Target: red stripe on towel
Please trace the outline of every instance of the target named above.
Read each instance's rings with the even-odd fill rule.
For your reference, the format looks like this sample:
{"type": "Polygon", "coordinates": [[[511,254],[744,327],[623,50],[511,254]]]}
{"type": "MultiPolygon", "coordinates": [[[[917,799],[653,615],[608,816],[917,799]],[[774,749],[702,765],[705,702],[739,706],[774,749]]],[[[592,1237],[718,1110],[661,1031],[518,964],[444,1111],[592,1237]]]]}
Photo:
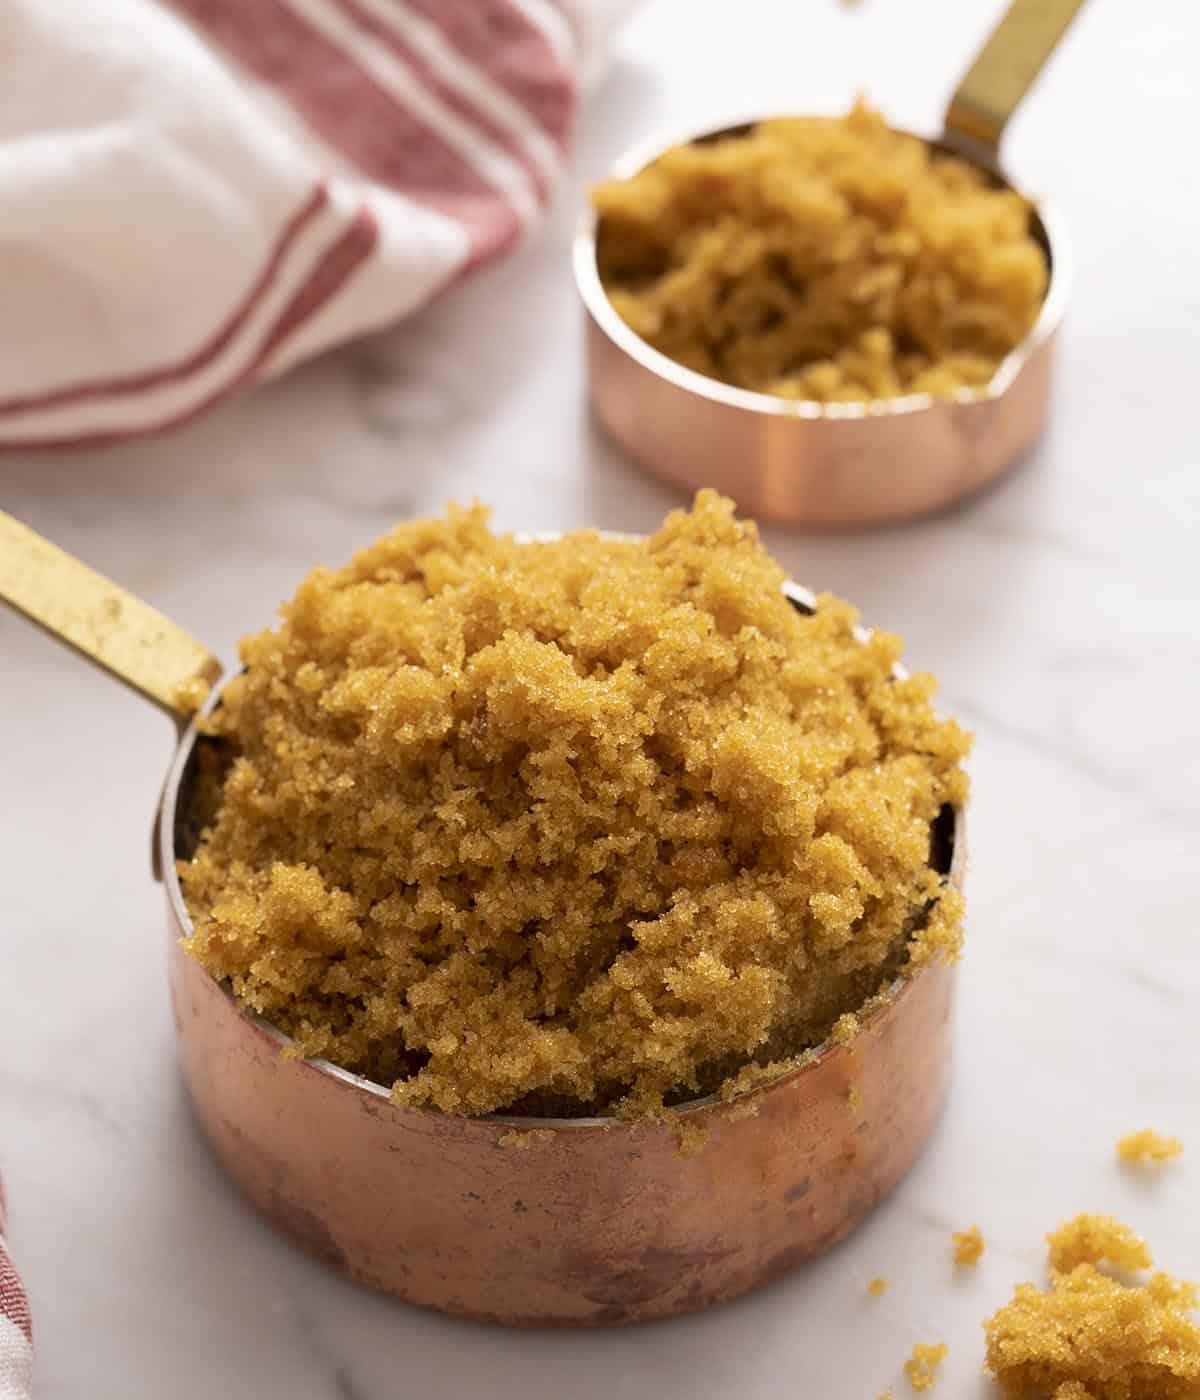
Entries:
{"type": "Polygon", "coordinates": [[[252,377],[289,336],[293,334],[338,292],[374,250],[378,242],[379,228],[375,216],[367,206],[363,206],[352,223],[323,255],[305,283],[284,309],[243,378],[252,377]]]}
{"type": "Polygon", "coordinates": [[[351,55],[323,36],[282,0],[171,0],[174,8],[185,14],[243,67],[274,88],[315,132],[370,178],[461,223],[471,239],[473,265],[507,247],[520,233],[520,219],[505,197],[433,129],[359,66],[351,55]]]}
{"type": "Polygon", "coordinates": [[[107,379],[84,382],[0,401],[0,418],[35,410],[57,407],[89,399],[105,398],[140,392],[183,379],[207,367],[232,341],[276,281],[289,252],[301,233],[328,202],[328,190],[321,183],[290,219],[278,237],[263,268],[239,304],[209,340],[183,359],[157,369],[135,372],[107,379]]]}
{"type": "Polygon", "coordinates": [[[146,437],[184,425],[223,399],[253,383],[269,358],[281,348],[282,344],[326,304],[374,252],[380,233],[374,214],[364,205],[350,224],[318,260],[308,277],[279,314],[249,363],[222,386],[181,411],[153,423],[83,433],[73,436],[56,436],[19,440],[0,438],[0,451],[24,451],[105,446],[116,442],[146,437]]]}
{"type": "MultiPolygon", "coordinates": [[[[396,10],[394,19],[386,23],[353,0],[334,0],[343,11],[363,33],[391,51],[431,92],[435,93],[442,105],[473,125],[489,143],[501,149],[526,171],[543,205],[549,196],[549,185],[546,177],[518,140],[499,125],[465,95],[442,78],[428,60],[410,45],[401,10],[396,10]]],[[[480,67],[460,52],[459,57],[476,68],[480,67]]]]}
{"type": "Polygon", "coordinates": [[[545,34],[515,5],[503,0],[408,0],[407,4],[433,22],[456,50],[483,70],[533,117],[561,148],[565,148],[570,139],[576,102],[576,84],[545,34]]]}

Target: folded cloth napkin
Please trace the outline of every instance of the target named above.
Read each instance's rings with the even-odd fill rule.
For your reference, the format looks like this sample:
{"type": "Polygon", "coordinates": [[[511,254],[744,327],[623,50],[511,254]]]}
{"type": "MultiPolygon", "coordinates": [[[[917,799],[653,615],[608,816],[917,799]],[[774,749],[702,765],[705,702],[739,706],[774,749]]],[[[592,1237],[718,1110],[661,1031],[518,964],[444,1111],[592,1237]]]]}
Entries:
{"type": "Polygon", "coordinates": [[[0,1400],[26,1400],[30,1393],[32,1362],[32,1334],[29,1308],[22,1284],[11,1263],[4,1240],[5,1210],[3,1186],[0,1182],[0,1400]]]}
{"type": "Polygon", "coordinates": [[[515,243],[544,207],[564,159],[580,88],[625,0],[116,0],[0,0],[0,448],[98,444],[179,425],[234,392],[362,332],[391,323],[515,243]]]}

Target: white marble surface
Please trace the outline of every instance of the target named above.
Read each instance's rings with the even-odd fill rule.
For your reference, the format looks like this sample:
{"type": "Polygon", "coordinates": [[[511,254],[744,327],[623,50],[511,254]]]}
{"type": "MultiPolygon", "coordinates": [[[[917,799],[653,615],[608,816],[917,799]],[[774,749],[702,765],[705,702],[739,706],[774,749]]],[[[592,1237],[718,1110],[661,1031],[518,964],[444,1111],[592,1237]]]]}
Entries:
{"type": "MultiPolygon", "coordinates": [[[[1073,232],[1078,268],[1054,426],[1026,468],[964,510],[917,526],[833,538],[772,529],[769,542],[799,579],[844,593],[908,638],[911,658],[943,677],[945,705],[977,729],[969,928],[953,1102],[932,1147],[897,1196],[829,1258],[748,1300],[690,1320],[609,1335],[508,1334],[413,1311],[348,1285],[262,1227],[211,1161],[180,1091],[163,979],[162,897],[147,868],[150,815],[172,740],[166,722],[10,616],[1,616],[0,1157],[12,1204],[12,1243],[34,1299],[41,1400],[198,1400],[285,1395],[291,1400],[387,1400],[391,1397],[799,1397],[863,1400],[894,1384],[913,1341],[947,1339],[952,1349],[939,1394],[982,1397],[980,1321],[1020,1278],[1039,1276],[1042,1233],[1077,1208],[1111,1210],[1143,1228],[1172,1268],[1200,1275],[1200,1060],[1193,1024],[1200,993],[1200,630],[1200,406],[1200,200],[1174,163],[1195,120],[1193,86],[1200,13],[1173,0],[1093,4],[1010,134],[1010,167],[1032,191],[1053,190],[1073,232]],[[1143,1123],[1180,1133],[1191,1153],[1150,1183],[1123,1175],[1113,1160],[1116,1136],[1143,1123]],[[978,1219],[991,1244],[978,1272],[955,1279],[948,1263],[948,1232],[978,1219]],[[863,1284],[878,1272],[894,1281],[884,1300],[867,1301],[863,1284]]],[[[624,31],[611,75],[586,114],[574,176],[541,240],[413,324],[320,363],[168,439],[100,453],[0,461],[0,503],[157,603],[230,658],[240,632],[263,621],[313,560],[336,562],[398,518],[476,494],[495,503],[502,526],[646,528],[679,498],[633,471],[589,426],[581,399],[579,320],[568,277],[567,246],[581,183],[647,130],[757,109],[838,109],[862,85],[902,124],[931,129],[953,75],[998,10],[994,3],[660,0],[624,31]]]]}

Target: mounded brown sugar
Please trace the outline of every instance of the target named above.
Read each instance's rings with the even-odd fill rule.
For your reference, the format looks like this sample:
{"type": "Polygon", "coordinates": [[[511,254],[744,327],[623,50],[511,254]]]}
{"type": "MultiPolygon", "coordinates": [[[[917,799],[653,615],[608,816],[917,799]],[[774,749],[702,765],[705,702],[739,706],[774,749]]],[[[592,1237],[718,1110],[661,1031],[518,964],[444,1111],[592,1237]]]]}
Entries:
{"type": "Polygon", "coordinates": [[[195,856],[178,867],[195,928],[189,950],[242,1001],[294,1037],[297,1049],[394,1086],[396,1100],[456,1113],[609,1111],[642,1115],[812,1046],[891,977],[959,945],[961,899],[930,866],[931,824],[944,804],[964,801],[966,736],[931,711],[931,677],[893,678],[900,641],[883,631],[857,641],[853,608],[828,596],[806,617],[783,596],[784,574],[726,500],[705,491],[645,541],[607,540],[590,531],[534,544],[491,533],[482,507],[401,525],[336,572],[318,568],[303,581],[277,627],[242,642],[243,673],[230,683],[210,724],[233,753],[195,856]]]}
{"type": "Polygon", "coordinates": [[[1015,1398],[1036,1395],[1061,1400],[1191,1400],[1200,1395],[1200,1328],[1191,1315],[1200,1303],[1196,1286],[1156,1272],[1144,1284],[1127,1283],[1100,1270],[1105,1264],[1126,1274],[1151,1267],[1150,1249],[1132,1230],[1107,1216],[1079,1216],[1049,1236],[1051,1287],[1045,1292],[1029,1283],[1018,1285],[1013,1299],[984,1324],[987,1341],[987,1366],[1005,1394],[1015,1398]]]}
{"type": "Polygon", "coordinates": [[[758,123],[748,134],[672,148],[633,177],[600,184],[592,196],[598,217],[597,270],[615,310],[648,344],[685,366],[727,384],[798,400],[864,401],[924,392],[943,397],[987,385],[1002,360],[1031,331],[1049,279],[1044,252],[1030,234],[1030,206],[1013,191],[997,189],[968,161],[932,153],[921,140],[889,129],[877,112],[859,102],[844,118],[779,118],[758,123]]]}

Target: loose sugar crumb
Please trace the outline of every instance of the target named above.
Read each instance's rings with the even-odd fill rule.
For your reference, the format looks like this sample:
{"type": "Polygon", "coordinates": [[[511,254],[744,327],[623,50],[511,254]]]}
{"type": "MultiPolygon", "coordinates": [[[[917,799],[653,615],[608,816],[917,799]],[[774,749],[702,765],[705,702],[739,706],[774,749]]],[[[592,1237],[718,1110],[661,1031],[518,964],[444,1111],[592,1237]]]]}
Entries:
{"type": "Polygon", "coordinates": [[[918,1343],[914,1346],[910,1359],[904,1363],[904,1373],[913,1391],[922,1392],[930,1390],[935,1383],[940,1366],[950,1351],[946,1343],[930,1344],[918,1343]]]}
{"type": "Polygon", "coordinates": [[[1180,1156],[1184,1149],[1182,1141],[1176,1137],[1162,1134],[1150,1129],[1144,1129],[1126,1135],[1118,1141],[1117,1150],[1120,1160],[1127,1163],[1139,1164],[1145,1162],[1162,1163],[1180,1156]]]}
{"type": "Polygon", "coordinates": [[[834,1024],[830,1038],[836,1044],[845,1045],[851,1043],[857,1036],[861,1029],[861,1023],[859,1017],[853,1013],[847,1013],[840,1016],[834,1024]]]}
{"type": "Polygon", "coordinates": [[[710,1128],[702,1123],[692,1121],[684,1117],[677,1117],[674,1122],[677,1149],[680,1156],[686,1158],[697,1156],[703,1151],[710,1138],[710,1128]]]}
{"type": "Polygon", "coordinates": [[[885,1277],[879,1276],[870,1280],[867,1286],[867,1291],[869,1295],[876,1298],[884,1295],[889,1287],[889,1280],[885,1277]]]}
{"type": "Polygon", "coordinates": [[[1150,1267],[1152,1259],[1147,1243],[1127,1226],[1110,1216],[1084,1213],[1075,1217],[1047,1235],[1049,1269],[1055,1273],[1067,1274],[1082,1262],[1095,1266],[1107,1264],[1121,1270],[1133,1272],[1150,1267]]]}
{"type": "Polygon", "coordinates": [[[401,525],[339,570],[315,569],[282,612],[280,626],[242,641],[243,672],[228,684],[211,724],[232,761],[213,781],[212,813],[193,858],[178,865],[195,930],[187,948],[242,1003],[293,1037],[295,1048],[391,1086],[395,1101],[458,1113],[651,1116],[698,1094],[750,1088],[769,1066],[795,1067],[814,1046],[858,1028],[854,1010],[933,956],[955,957],[961,940],[962,899],[930,865],[932,824],[944,806],[964,801],[967,736],[932,712],[932,677],[893,678],[901,642],[879,629],[857,641],[853,608],[827,595],[807,617],[783,596],[784,574],[730,503],[708,490],[644,541],[612,540],[587,531],[531,544],[492,532],[482,506],[401,525]]]}
{"type": "Polygon", "coordinates": [[[730,1109],[725,1116],[725,1122],[734,1123],[757,1117],[760,1111],[760,1102],[756,1099],[747,1097],[740,1100],[732,1100],[730,1109]]]}
{"type": "Polygon", "coordinates": [[[512,1130],[505,1133],[497,1140],[502,1148],[514,1149],[520,1151],[527,1151],[540,1143],[552,1141],[555,1135],[550,1129],[533,1129],[528,1131],[512,1130]]]}
{"type": "MultiPolygon", "coordinates": [[[[817,1060],[818,1052],[814,1046],[788,1058],[750,1063],[728,1077],[721,1085],[718,1092],[724,1101],[731,1102],[742,1096],[750,1094],[753,1090],[789,1072],[804,1068],[817,1060]]],[[[943,895],[944,900],[948,894],[957,892],[948,890],[943,895]]],[[[873,999],[869,999],[866,1004],[870,1005],[873,999]]]]}
{"type": "Polygon", "coordinates": [[[924,392],[944,396],[983,386],[1036,322],[1049,278],[1045,254],[1031,235],[1029,203],[964,160],[932,151],[923,141],[889,128],[879,113],[860,102],[846,116],[773,119],[735,136],[672,148],[631,178],[608,181],[595,190],[598,271],[613,307],[632,330],[657,350],[696,372],[728,384],[793,400],[862,401],[924,392]]]}
{"type": "Polygon", "coordinates": [[[212,688],[210,681],[202,677],[194,677],[176,686],[174,697],[175,706],[181,715],[191,715],[202,706],[212,688]]]}
{"type": "Polygon", "coordinates": [[[856,1085],[851,1085],[847,1091],[847,1103],[851,1113],[857,1115],[861,1113],[864,1102],[863,1095],[860,1088],[856,1085]]]}
{"type": "Polygon", "coordinates": [[[985,1240],[978,1225],[972,1225],[969,1229],[952,1234],[953,1259],[956,1266],[973,1267],[983,1255],[985,1248],[985,1240]]]}
{"type": "Polygon", "coordinates": [[[1127,1283],[1100,1271],[1102,1263],[1130,1272],[1151,1267],[1151,1252],[1135,1232],[1109,1217],[1084,1215],[1066,1223],[1049,1236],[1051,1288],[1044,1292],[1031,1283],[1018,1284],[1013,1299],[984,1324],[987,1341],[987,1367],[1007,1397],[1018,1400],[1030,1395],[1051,1396],[1056,1400],[1193,1400],[1200,1395],[1200,1328],[1191,1316],[1200,1301],[1196,1285],[1156,1272],[1144,1283],[1127,1283]]]}

